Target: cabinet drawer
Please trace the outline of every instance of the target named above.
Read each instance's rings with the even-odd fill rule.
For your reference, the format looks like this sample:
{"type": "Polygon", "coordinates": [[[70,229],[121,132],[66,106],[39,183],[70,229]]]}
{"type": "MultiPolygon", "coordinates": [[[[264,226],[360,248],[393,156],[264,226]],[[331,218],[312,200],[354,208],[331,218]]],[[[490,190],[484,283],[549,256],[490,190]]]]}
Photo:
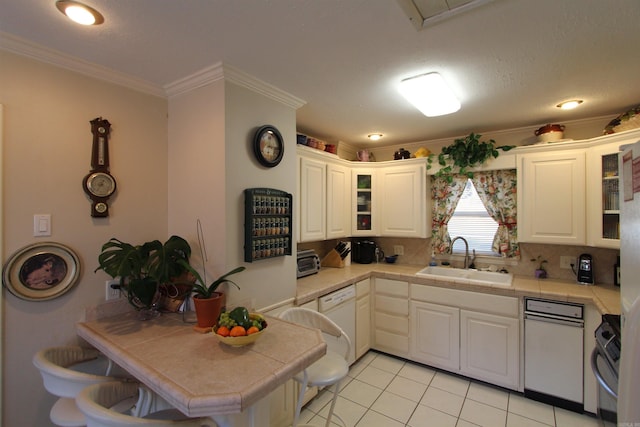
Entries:
{"type": "Polygon", "coordinates": [[[376,278],[374,284],[376,294],[377,293],[383,293],[389,295],[404,297],[408,298],[409,294],[409,286],[408,282],[401,281],[388,279],[376,278]]]}
{"type": "Polygon", "coordinates": [[[397,315],[404,316],[408,316],[409,312],[409,307],[408,298],[399,298],[391,297],[384,295],[375,295],[375,302],[374,306],[377,313],[379,311],[397,315]]]}
{"type": "Polygon", "coordinates": [[[375,324],[376,330],[383,330],[397,334],[408,335],[409,331],[409,322],[408,317],[402,317],[394,316],[382,313],[376,312],[375,315],[375,324]]]}
{"type": "Polygon", "coordinates": [[[452,306],[470,310],[498,314],[511,317],[519,317],[519,304],[517,298],[498,295],[487,294],[479,292],[465,291],[446,288],[412,284],[411,287],[411,299],[452,306]]]}
{"type": "Polygon", "coordinates": [[[380,330],[375,330],[375,339],[376,347],[392,349],[395,354],[397,352],[407,354],[409,350],[409,340],[408,336],[405,336],[380,330]]]}
{"type": "Polygon", "coordinates": [[[366,279],[356,283],[356,298],[360,298],[370,293],[371,285],[371,281],[370,279],[366,279]]]}

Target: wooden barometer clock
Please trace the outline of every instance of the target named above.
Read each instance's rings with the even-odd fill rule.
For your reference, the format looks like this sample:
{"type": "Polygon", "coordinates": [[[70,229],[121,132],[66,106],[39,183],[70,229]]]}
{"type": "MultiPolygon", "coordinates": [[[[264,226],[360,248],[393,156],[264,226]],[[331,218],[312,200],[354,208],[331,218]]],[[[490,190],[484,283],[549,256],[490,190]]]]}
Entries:
{"type": "Polygon", "coordinates": [[[109,213],[108,201],[111,196],[116,190],[116,181],[109,171],[109,160],[108,139],[111,125],[107,120],[100,117],[90,121],[93,137],[91,163],[91,170],[87,176],[83,179],[83,189],[92,201],[91,212],[91,217],[107,217],[109,213]]]}

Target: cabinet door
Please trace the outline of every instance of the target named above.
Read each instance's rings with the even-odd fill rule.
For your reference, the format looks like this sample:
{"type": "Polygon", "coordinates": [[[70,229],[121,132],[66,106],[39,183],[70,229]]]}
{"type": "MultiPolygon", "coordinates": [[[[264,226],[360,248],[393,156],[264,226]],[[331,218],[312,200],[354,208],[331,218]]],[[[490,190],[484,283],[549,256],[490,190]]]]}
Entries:
{"type": "Polygon", "coordinates": [[[327,188],[326,239],[335,239],[349,236],[351,232],[351,170],[345,166],[328,163],[327,166],[327,188]]]}
{"type": "Polygon", "coordinates": [[[591,246],[620,249],[619,227],[620,223],[620,209],[618,159],[618,155],[620,143],[614,143],[593,147],[588,150],[587,179],[587,225],[587,243],[591,246]]]}
{"type": "Polygon", "coordinates": [[[302,157],[300,160],[300,208],[299,218],[300,242],[324,240],[326,232],[325,228],[326,220],[326,164],[323,162],[302,157]]]}
{"type": "Polygon", "coordinates": [[[379,170],[379,200],[384,201],[380,205],[378,210],[380,218],[380,233],[385,236],[426,238],[427,223],[426,212],[427,201],[426,186],[426,168],[424,164],[389,166],[379,170]]]}
{"type": "Polygon", "coordinates": [[[460,370],[462,374],[497,385],[517,390],[519,383],[519,320],[515,318],[510,318],[488,314],[461,310],[460,315],[461,328],[460,333],[460,370]]]}
{"type": "Polygon", "coordinates": [[[269,396],[270,402],[270,408],[269,415],[270,419],[269,426],[282,427],[290,426],[293,421],[295,410],[296,397],[297,384],[294,380],[290,380],[275,389],[269,396]]]}
{"type": "Polygon", "coordinates": [[[377,177],[374,169],[358,169],[352,171],[352,186],[353,190],[352,195],[352,236],[373,236],[378,234],[378,219],[375,212],[376,206],[377,177]]]}
{"type": "Polygon", "coordinates": [[[570,245],[582,245],[586,243],[585,182],[585,151],[581,149],[547,152],[531,153],[520,155],[518,161],[518,240],[522,242],[561,244],[570,245]]]}
{"type": "Polygon", "coordinates": [[[370,349],[371,345],[370,332],[371,334],[371,310],[370,295],[368,294],[357,299],[356,304],[356,318],[355,355],[356,359],[360,358],[363,355],[370,349]]]}
{"type": "Polygon", "coordinates": [[[456,372],[459,370],[460,363],[459,342],[460,320],[458,308],[422,302],[411,301],[410,308],[411,329],[410,334],[410,359],[456,372]]]}

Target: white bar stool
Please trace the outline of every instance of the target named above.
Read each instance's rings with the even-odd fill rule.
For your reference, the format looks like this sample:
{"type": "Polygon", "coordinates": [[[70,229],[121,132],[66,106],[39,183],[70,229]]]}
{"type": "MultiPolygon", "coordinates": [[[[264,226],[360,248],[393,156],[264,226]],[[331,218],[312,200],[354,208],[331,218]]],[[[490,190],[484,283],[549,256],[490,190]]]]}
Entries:
{"type": "Polygon", "coordinates": [[[351,348],[351,341],[347,334],[336,324],[325,315],[309,309],[300,307],[294,307],[286,310],[280,314],[280,318],[294,323],[318,329],[325,333],[345,341],[346,349],[344,356],[328,349],[326,354],[320,359],[309,366],[302,372],[294,376],[294,380],[301,384],[294,417],[293,427],[297,427],[304,398],[304,392],[308,386],[328,387],[333,385],[333,396],[325,427],[329,427],[332,417],[338,418],[344,427],[344,421],[334,411],[339,391],[340,383],[348,374],[349,370],[348,356],[351,348]]]}
{"type": "Polygon", "coordinates": [[[83,388],[89,385],[102,382],[112,381],[116,378],[110,375],[112,371],[119,368],[95,349],[76,346],[44,348],[33,356],[33,364],[39,369],[46,390],[59,398],[50,410],[50,419],[54,424],[64,427],[81,427],[86,425],[84,417],[75,404],[75,397],[83,388]]]}
{"type": "Polygon", "coordinates": [[[129,415],[137,409],[130,405],[130,401],[149,401],[145,394],[153,393],[145,387],[135,382],[129,382],[111,381],[113,382],[98,383],[85,388],[76,397],[77,406],[87,419],[87,427],[124,427],[147,426],[216,427],[215,422],[208,418],[189,418],[176,409],[171,407],[165,400],[154,394],[154,398],[144,411],[149,413],[142,418],[129,415]]]}

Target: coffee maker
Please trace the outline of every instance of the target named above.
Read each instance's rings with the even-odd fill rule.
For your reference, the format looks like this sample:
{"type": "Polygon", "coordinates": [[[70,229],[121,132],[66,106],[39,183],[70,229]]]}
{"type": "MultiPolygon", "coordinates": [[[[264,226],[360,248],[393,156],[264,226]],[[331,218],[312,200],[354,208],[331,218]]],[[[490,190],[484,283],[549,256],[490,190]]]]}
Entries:
{"type": "Polygon", "coordinates": [[[368,240],[362,240],[354,242],[352,249],[352,261],[356,263],[369,264],[375,262],[377,257],[377,246],[375,242],[368,240]]]}

